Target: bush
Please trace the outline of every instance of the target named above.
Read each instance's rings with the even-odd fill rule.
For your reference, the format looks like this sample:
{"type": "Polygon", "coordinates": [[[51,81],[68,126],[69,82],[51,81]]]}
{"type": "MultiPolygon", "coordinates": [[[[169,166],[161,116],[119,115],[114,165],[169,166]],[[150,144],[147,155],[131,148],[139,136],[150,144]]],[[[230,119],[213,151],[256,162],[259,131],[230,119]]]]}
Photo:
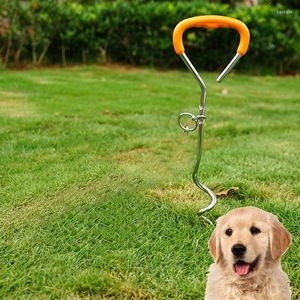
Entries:
{"type": "MultiPolygon", "coordinates": [[[[156,66],[179,67],[183,65],[174,53],[171,39],[173,29],[179,21],[190,16],[212,14],[225,15],[240,19],[246,23],[251,33],[251,41],[248,55],[240,66],[246,69],[268,69],[279,73],[294,72],[299,68],[300,17],[296,11],[292,14],[280,13],[283,8],[274,8],[267,6],[261,6],[250,8],[242,7],[233,11],[228,5],[213,4],[199,5],[192,1],[179,3],[165,2],[159,4],[151,2],[141,8],[139,6],[127,3],[119,4],[116,10],[112,9],[116,14],[113,23],[114,38],[110,41],[108,49],[109,57],[114,61],[156,66]]],[[[186,51],[196,65],[207,70],[216,70],[217,66],[223,67],[229,60],[237,47],[239,39],[238,33],[232,30],[224,29],[215,30],[191,29],[185,33],[186,51]]]]}
{"type": "MultiPolygon", "coordinates": [[[[177,1],[149,2],[133,1],[129,2],[121,1],[104,2],[87,5],[67,1],[55,4],[53,0],[26,1],[10,0],[1,5],[0,34],[1,47],[0,52],[2,63],[6,65],[25,63],[29,61],[35,64],[50,63],[55,63],[59,60],[64,65],[70,62],[108,61],[144,65],[168,67],[183,67],[182,63],[174,53],[172,43],[172,32],[176,24],[182,19],[196,15],[217,14],[235,17],[245,22],[250,29],[251,37],[249,52],[239,67],[245,70],[260,71],[267,70],[271,72],[285,73],[298,72],[300,63],[299,53],[300,47],[300,19],[298,10],[285,11],[283,7],[259,6],[251,8],[240,6],[236,9],[226,5],[193,1],[177,1]]],[[[192,58],[193,62],[202,69],[214,70],[218,67],[222,68],[229,60],[234,53],[239,40],[238,33],[232,30],[224,29],[214,30],[192,29],[187,31],[184,38],[188,55],[192,58]]]]}

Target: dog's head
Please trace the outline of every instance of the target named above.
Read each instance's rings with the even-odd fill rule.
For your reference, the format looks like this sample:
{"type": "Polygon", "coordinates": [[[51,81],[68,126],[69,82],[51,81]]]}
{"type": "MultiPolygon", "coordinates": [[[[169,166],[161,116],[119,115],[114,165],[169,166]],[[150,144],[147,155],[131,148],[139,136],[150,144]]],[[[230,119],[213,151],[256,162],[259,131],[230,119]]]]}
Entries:
{"type": "Polygon", "coordinates": [[[265,267],[267,263],[278,262],[280,258],[288,248],[291,242],[291,235],[278,220],[274,215],[254,207],[246,207],[233,210],[217,220],[217,225],[209,241],[209,246],[210,252],[217,264],[220,264],[230,272],[232,272],[240,278],[247,278],[255,276],[265,267]]]}

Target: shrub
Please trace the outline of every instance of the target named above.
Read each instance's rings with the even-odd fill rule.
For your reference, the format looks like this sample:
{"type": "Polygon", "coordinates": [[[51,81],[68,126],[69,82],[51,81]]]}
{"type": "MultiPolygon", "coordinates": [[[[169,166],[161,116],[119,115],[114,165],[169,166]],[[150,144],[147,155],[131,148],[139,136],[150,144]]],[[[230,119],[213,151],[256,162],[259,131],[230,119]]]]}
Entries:
{"type": "MultiPolygon", "coordinates": [[[[195,1],[174,3],[170,2],[156,3],[151,2],[141,8],[136,4],[122,3],[118,4],[117,9],[113,9],[116,13],[114,21],[113,36],[108,48],[109,57],[114,61],[150,65],[172,67],[179,67],[183,65],[174,53],[171,39],[173,30],[178,21],[188,17],[197,15],[216,14],[231,16],[239,19],[245,22],[251,31],[251,43],[247,57],[239,67],[246,69],[267,69],[281,73],[297,71],[299,67],[299,45],[300,37],[299,16],[297,12],[290,14],[280,13],[283,8],[278,7],[260,6],[252,8],[241,7],[234,10],[226,5],[214,4],[198,5],[195,1]]],[[[238,33],[232,30],[224,29],[213,30],[197,29],[190,29],[185,35],[186,50],[196,65],[207,70],[215,70],[217,66],[223,67],[234,53],[239,41],[238,33]]]]}
{"type": "MultiPolygon", "coordinates": [[[[172,43],[172,32],[176,24],[182,19],[196,15],[217,14],[235,17],[245,22],[250,29],[251,41],[248,55],[239,67],[245,70],[258,71],[267,70],[280,73],[298,72],[300,63],[299,53],[300,47],[300,20],[298,9],[286,11],[282,6],[273,7],[264,5],[251,8],[240,6],[235,9],[227,5],[202,1],[164,1],[160,2],[150,1],[128,1],[95,2],[89,5],[85,5],[72,1],[61,1],[45,0],[25,1],[11,0],[1,2],[0,31],[0,58],[4,65],[30,61],[35,64],[60,62],[64,65],[70,62],[108,61],[144,65],[170,67],[183,67],[182,63],[174,53],[172,43]]],[[[220,69],[229,61],[237,46],[239,38],[235,31],[226,29],[211,30],[199,29],[190,29],[186,33],[184,38],[187,52],[197,66],[207,70],[215,70],[219,65],[220,69]]]]}

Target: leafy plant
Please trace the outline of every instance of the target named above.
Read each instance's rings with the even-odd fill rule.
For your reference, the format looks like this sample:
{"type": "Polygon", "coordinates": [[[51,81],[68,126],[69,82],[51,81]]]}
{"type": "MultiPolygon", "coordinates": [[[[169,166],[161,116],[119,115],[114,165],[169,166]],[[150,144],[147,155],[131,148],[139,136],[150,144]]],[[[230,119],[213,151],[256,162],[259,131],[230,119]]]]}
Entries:
{"type": "MultiPolygon", "coordinates": [[[[247,58],[238,68],[259,72],[295,73],[299,71],[300,61],[299,53],[300,47],[300,17],[297,9],[289,10],[282,6],[261,5],[249,8],[242,5],[235,8],[227,4],[213,3],[193,1],[143,1],[139,0],[131,1],[91,1],[87,5],[79,1],[61,0],[37,0],[27,1],[7,0],[0,2],[1,13],[0,20],[0,56],[3,65],[24,63],[30,61],[34,64],[40,64],[44,62],[53,63],[60,61],[65,66],[68,62],[103,62],[107,61],[172,68],[183,67],[182,63],[174,53],[172,43],[172,32],[176,24],[182,19],[198,15],[217,14],[235,17],[245,22],[251,31],[251,42],[247,58]]],[[[215,30],[191,29],[184,35],[186,50],[196,64],[207,70],[214,70],[218,67],[222,68],[232,56],[239,40],[239,36],[234,30],[222,29],[215,30]]]]}

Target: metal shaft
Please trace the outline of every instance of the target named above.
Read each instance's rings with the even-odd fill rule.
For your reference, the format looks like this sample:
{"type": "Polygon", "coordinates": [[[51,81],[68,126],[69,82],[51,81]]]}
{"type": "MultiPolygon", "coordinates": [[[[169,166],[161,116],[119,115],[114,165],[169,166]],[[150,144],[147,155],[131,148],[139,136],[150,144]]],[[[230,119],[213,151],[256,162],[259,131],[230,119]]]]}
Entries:
{"type": "Polygon", "coordinates": [[[238,52],[233,58],[222,72],[218,77],[216,81],[220,83],[221,83],[224,78],[234,67],[238,62],[240,60],[241,56],[238,52]]]}
{"type": "Polygon", "coordinates": [[[187,67],[192,73],[200,86],[201,92],[201,96],[199,110],[199,115],[204,117],[201,119],[199,119],[198,133],[198,137],[196,153],[196,158],[194,163],[194,167],[193,171],[192,176],[194,182],[198,187],[209,195],[211,199],[211,203],[207,207],[203,208],[198,212],[201,214],[212,209],[215,205],[217,201],[215,195],[212,190],[211,190],[200,182],[198,175],[202,152],[202,144],[204,129],[205,108],[206,94],[206,86],[203,80],[185,53],[181,54],[183,55],[179,55],[187,67]]]}
{"type": "Polygon", "coordinates": [[[216,204],[217,201],[216,196],[212,190],[211,190],[200,182],[198,177],[199,167],[201,159],[202,153],[202,144],[204,132],[204,123],[203,123],[199,125],[198,132],[198,139],[197,143],[196,156],[192,177],[194,182],[198,187],[209,195],[211,199],[211,203],[206,207],[199,210],[200,215],[201,214],[212,209],[216,204]]]}
{"type": "MultiPolygon", "coordinates": [[[[199,212],[201,214],[210,210],[216,205],[217,200],[215,195],[212,190],[211,190],[200,182],[198,175],[202,152],[202,143],[204,131],[205,112],[206,98],[206,86],[203,80],[189,59],[185,53],[180,56],[183,61],[187,67],[192,73],[199,85],[201,90],[201,96],[199,108],[199,115],[195,116],[190,113],[181,113],[178,118],[178,122],[181,128],[187,132],[194,131],[198,126],[198,137],[196,153],[196,157],[193,170],[192,177],[194,182],[198,187],[209,195],[211,200],[210,204],[206,207],[201,209],[199,212]],[[196,124],[194,127],[190,128],[188,126],[181,123],[181,116],[190,116],[196,124]]],[[[241,57],[241,55],[237,53],[218,77],[216,81],[220,83],[224,78],[233,68],[237,63],[241,57]]]]}

